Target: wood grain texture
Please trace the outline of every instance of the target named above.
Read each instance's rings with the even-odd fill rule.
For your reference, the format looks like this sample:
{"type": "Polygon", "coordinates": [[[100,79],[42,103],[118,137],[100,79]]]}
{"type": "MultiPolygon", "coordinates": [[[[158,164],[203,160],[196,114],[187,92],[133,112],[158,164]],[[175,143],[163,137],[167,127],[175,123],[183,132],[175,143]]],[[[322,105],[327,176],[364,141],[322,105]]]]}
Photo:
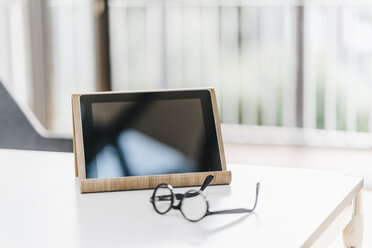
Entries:
{"type": "Polygon", "coordinates": [[[200,186],[208,175],[214,175],[214,178],[210,185],[223,184],[230,184],[232,179],[231,171],[220,171],[216,172],[209,172],[191,173],[173,174],[163,175],[141,176],[110,178],[88,179],[80,179],[80,189],[82,193],[95,192],[114,191],[125,190],[144,189],[148,189],[155,188],[158,184],[162,183],[166,183],[172,185],[173,187],[194,186],[200,186]]]}
{"type": "Polygon", "coordinates": [[[226,166],[226,162],[224,148],[222,137],[221,127],[219,114],[216,95],[214,89],[209,89],[211,96],[212,105],[214,117],[215,119],[215,123],[217,135],[219,149],[220,153],[222,168],[222,170],[227,170],[226,166]]]}
{"type": "Polygon", "coordinates": [[[75,94],[73,95],[72,96],[72,102],[73,120],[73,124],[74,128],[73,129],[74,133],[73,136],[74,144],[75,166],[75,175],[81,179],[86,179],[85,165],[84,148],[83,139],[82,124],[81,117],[80,102],[80,98],[81,94],[75,94]]]}
{"type": "Polygon", "coordinates": [[[74,157],[75,173],[75,177],[78,177],[79,175],[78,170],[78,166],[76,152],[77,152],[76,147],[76,134],[74,112],[75,114],[74,108],[76,105],[75,101],[79,98],[75,96],[73,94],[71,98],[72,106],[72,116],[73,134],[73,147],[74,157]]]}
{"type": "Polygon", "coordinates": [[[83,139],[82,124],[80,105],[80,97],[84,94],[76,94],[72,95],[73,134],[74,144],[75,166],[75,176],[80,178],[80,189],[82,193],[112,191],[155,188],[159,183],[168,183],[175,187],[188,186],[200,186],[204,181],[205,177],[211,174],[214,175],[214,179],[211,184],[230,184],[232,179],[231,172],[227,170],[224,150],[220,125],[220,121],[215,93],[213,88],[198,88],[196,89],[159,90],[141,91],[117,92],[100,92],[85,94],[83,95],[110,94],[134,93],[145,92],[181,91],[200,90],[208,90],[210,93],[216,129],[221,162],[222,171],[191,173],[174,174],[160,175],[108,178],[86,179],[86,174],[83,139]]]}

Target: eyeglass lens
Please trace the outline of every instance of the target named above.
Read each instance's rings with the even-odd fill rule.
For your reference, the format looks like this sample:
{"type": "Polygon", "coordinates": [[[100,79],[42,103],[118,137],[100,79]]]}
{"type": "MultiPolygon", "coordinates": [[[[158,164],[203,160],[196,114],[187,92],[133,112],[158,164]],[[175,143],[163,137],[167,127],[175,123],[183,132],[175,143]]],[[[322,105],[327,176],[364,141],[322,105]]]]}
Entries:
{"type": "Polygon", "coordinates": [[[190,190],[185,194],[183,199],[182,200],[181,211],[185,218],[191,221],[197,221],[201,219],[206,215],[208,208],[208,204],[206,200],[202,194],[195,190],[190,190]]]}
{"type": "Polygon", "coordinates": [[[170,188],[166,185],[160,185],[156,190],[154,194],[154,205],[156,209],[158,212],[163,214],[167,212],[171,209],[173,202],[173,194],[170,188]]]}

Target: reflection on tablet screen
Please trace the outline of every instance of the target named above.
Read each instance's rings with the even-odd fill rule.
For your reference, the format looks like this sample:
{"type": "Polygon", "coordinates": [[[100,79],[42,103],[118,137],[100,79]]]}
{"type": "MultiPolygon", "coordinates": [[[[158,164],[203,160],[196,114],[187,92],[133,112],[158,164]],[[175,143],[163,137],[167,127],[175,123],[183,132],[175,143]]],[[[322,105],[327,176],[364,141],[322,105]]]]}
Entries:
{"type": "Polygon", "coordinates": [[[106,145],[102,150],[98,152],[90,167],[88,165],[87,178],[105,177],[107,178],[114,177],[118,177],[142,175],[167,174],[177,173],[196,172],[196,163],[186,157],[183,153],[168,145],[160,142],[146,135],[135,130],[134,129],[122,131],[118,138],[118,150],[112,145],[106,145]],[[124,154],[124,159],[123,164],[119,158],[120,154],[124,154]]]}

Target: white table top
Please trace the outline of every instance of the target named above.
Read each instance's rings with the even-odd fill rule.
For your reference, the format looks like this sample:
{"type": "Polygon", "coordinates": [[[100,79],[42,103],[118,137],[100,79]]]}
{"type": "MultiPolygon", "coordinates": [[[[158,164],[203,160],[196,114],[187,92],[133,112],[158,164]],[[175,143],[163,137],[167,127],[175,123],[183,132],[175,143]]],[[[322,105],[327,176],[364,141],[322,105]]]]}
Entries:
{"type": "MultiPolygon", "coordinates": [[[[152,190],[80,194],[77,180],[74,176],[73,154],[62,153],[0,150],[0,247],[152,247],[256,247],[301,247],[334,210],[353,192],[363,186],[363,179],[359,177],[344,174],[346,173],[246,165],[228,165],[233,177],[232,184],[228,186],[210,186],[204,191],[213,210],[240,207],[251,207],[254,200],[256,181],[261,182],[260,198],[255,213],[249,215],[245,214],[210,216],[199,222],[193,223],[186,221],[179,211],[172,210],[165,215],[160,215],[155,212],[149,201],[152,190]]],[[[184,188],[177,188],[175,192],[185,192],[184,188]]]]}

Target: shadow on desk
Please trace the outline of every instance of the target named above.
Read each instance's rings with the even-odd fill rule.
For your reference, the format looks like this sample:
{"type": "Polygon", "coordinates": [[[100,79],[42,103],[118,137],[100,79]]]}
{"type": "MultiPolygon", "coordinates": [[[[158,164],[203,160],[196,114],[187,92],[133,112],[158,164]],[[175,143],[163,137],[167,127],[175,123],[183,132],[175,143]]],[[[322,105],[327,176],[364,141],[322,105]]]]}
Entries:
{"type": "MultiPolygon", "coordinates": [[[[185,220],[179,211],[171,211],[164,215],[157,214],[148,200],[153,192],[148,190],[142,191],[110,192],[95,194],[76,194],[78,211],[78,235],[83,239],[86,246],[93,247],[117,247],[121,245],[128,247],[172,247],[172,244],[199,245],[204,245],[212,239],[214,235],[218,235],[229,229],[240,228],[250,222],[260,223],[260,219],[257,213],[231,215],[211,216],[196,223],[185,220]]],[[[219,196],[230,196],[230,188],[225,187],[211,186],[211,192],[206,193],[207,197],[215,191],[219,191],[219,196]]]]}

